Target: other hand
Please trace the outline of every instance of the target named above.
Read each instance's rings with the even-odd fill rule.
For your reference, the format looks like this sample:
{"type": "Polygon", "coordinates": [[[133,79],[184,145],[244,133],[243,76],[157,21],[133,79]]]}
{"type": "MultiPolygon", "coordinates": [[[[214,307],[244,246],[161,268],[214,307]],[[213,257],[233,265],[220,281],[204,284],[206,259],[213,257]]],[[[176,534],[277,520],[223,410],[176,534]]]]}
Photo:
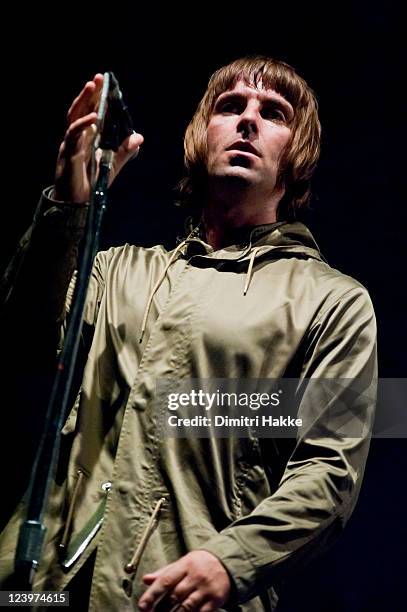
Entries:
{"type": "Polygon", "coordinates": [[[221,607],[229,597],[231,586],[230,578],[225,568],[216,556],[204,550],[196,550],[185,555],[177,561],[143,577],[143,582],[149,586],[139,601],[139,608],[144,612],[149,612],[166,596],[174,609],[178,607],[188,611],[211,612],[221,607]]]}

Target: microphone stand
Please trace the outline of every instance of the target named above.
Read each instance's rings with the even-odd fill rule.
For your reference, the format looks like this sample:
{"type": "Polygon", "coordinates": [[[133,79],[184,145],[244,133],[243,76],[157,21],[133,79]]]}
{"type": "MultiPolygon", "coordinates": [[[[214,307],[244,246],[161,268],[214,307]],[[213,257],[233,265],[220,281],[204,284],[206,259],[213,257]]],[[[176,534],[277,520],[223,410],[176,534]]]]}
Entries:
{"type": "Polygon", "coordinates": [[[107,205],[107,194],[108,182],[114,154],[122,140],[133,131],[130,116],[124,103],[117,81],[112,73],[105,72],[99,108],[97,124],[98,130],[93,147],[91,181],[93,186],[91,194],[84,240],[84,246],[74,294],[72,310],[62,351],[58,361],[56,373],[48,404],[43,433],[30,478],[26,519],[20,528],[15,558],[15,570],[13,582],[19,590],[32,590],[33,581],[40,562],[46,529],[43,521],[58,459],[61,430],[69,407],[70,395],[78,352],[87,292],[94,259],[98,249],[102,219],[107,205]],[[98,174],[96,179],[96,149],[102,150],[98,174]]]}

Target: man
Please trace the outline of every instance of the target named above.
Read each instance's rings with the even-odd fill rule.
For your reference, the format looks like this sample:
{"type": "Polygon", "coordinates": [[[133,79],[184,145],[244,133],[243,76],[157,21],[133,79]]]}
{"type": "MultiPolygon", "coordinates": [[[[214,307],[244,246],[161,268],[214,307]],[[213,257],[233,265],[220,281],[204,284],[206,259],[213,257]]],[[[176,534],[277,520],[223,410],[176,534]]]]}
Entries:
{"type": "MultiPolygon", "coordinates": [[[[59,467],[49,509],[47,542],[35,586],[36,590],[72,588],[76,593],[91,575],[90,610],[151,610],[155,605],[207,612],[220,608],[276,609],[279,586],[286,577],[337,537],[356,502],[367,454],[372,411],[371,386],[376,374],[375,323],[370,299],[362,285],[328,266],[306,226],[291,220],[309,196],[309,182],[319,154],[320,129],[315,98],[307,84],[288,65],[265,57],[239,59],[215,73],[185,135],[187,177],[182,184],[182,194],[200,224],[171,254],[161,247],[146,249],[126,245],[97,254],[85,310],[86,365],[78,399],[64,427],[59,467]],[[158,380],[257,379],[273,379],[298,378],[298,391],[291,401],[303,424],[292,438],[162,436],[155,406],[158,380]],[[341,380],[333,396],[306,381],[341,380]],[[352,393],[350,380],[361,380],[358,394],[352,393]]],[[[6,320],[25,310],[19,334],[41,333],[42,342],[53,346],[71,297],[78,245],[82,235],[89,193],[88,166],[102,76],[98,75],[84,87],[68,113],[69,126],[59,153],[54,191],[44,193],[18,274],[7,274],[11,289],[7,291],[6,320]],[[35,290],[28,313],[23,306],[35,290]]],[[[124,142],[116,156],[112,179],[143,142],[135,133],[124,142]]],[[[17,513],[6,529],[2,543],[5,558],[14,549],[17,513]]]]}

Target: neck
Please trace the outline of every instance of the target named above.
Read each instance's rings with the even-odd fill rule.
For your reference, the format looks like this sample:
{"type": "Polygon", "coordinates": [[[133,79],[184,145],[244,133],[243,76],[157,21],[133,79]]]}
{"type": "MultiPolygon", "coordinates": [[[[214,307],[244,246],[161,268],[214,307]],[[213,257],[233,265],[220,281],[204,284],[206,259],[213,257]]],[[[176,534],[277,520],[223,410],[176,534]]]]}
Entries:
{"type": "Polygon", "coordinates": [[[281,192],[275,197],[268,198],[255,193],[245,193],[241,190],[231,194],[213,193],[209,194],[203,210],[203,219],[207,243],[217,250],[235,242],[236,233],[243,228],[277,222],[277,207],[282,196],[281,192]]]}

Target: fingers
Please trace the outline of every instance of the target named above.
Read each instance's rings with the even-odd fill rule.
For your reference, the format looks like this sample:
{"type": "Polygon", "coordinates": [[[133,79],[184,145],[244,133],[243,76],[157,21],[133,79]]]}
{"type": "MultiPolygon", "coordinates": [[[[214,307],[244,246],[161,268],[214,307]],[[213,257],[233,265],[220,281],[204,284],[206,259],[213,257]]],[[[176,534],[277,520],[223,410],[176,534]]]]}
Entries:
{"type": "Polygon", "coordinates": [[[144,582],[150,584],[150,585],[139,601],[139,608],[146,612],[153,609],[153,607],[171,591],[186,575],[186,568],[181,564],[177,563],[173,563],[152,574],[148,574],[144,576],[144,582]]]}
{"type": "Polygon", "coordinates": [[[89,189],[88,166],[92,148],[91,144],[96,135],[96,113],[92,113],[80,118],[71,124],[66,132],[64,140],[60,147],[56,165],[55,178],[55,188],[54,192],[56,199],[63,201],[84,202],[88,200],[89,196],[89,189]]]}
{"type": "MultiPolygon", "coordinates": [[[[206,598],[198,591],[194,590],[189,597],[181,601],[177,604],[175,604],[173,608],[174,612],[175,612],[178,608],[180,612],[188,612],[193,611],[202,610],[202,607],[205,602],[206,598]]],[[[217,608],[213,607],[212,609],[214,610],[217,608]]]]}
{"type": "Polygon", "coordinates": [[[99,73],[95,75],[93,80],[87,82],[82,90],[74,100],[68,111],[67,117],[68,119],[68,124],[70,124],[82,116],[96,111],[98,106],[100,94],[103,83],[103,75],[99,73]]]}
{"type": "Polygon", "coordinates": [[[91,136],[92,132],[88,128],[95,124],[97,119],[97,109],[100,93],[103,83],[103,74],[97,73],[92,81],[88,81],[80,93],[73,102],[68,112],[67,118],[68,120],[68,127],[59,154],[68,155],[75,154],[79,140],[83,139],[82,145],[89,145],[89,140],[86,136],[91,136]]]}
{"type": "Polygon", "coordinates": [[[97,116],[96,112],[92,112],[80,118],[69,125],[64,138],[64,155],[71,155],[77,152],[78,148],[78,144],[82,138],[81,144],[83,146],[88,146],[89,144],[87,136],[90,137],[94,136],[96,129],[96,125],[97,116]]]}
{"type": "Polygon", "coordinates": [[[171,603],[174,607],[178,604],[183,604],[186,599],[194,592],[195,586],[191,580],[186,577],[177,584],[172,590],[170,596],[169,594],[169,599],[171,603]]]}
{"type": "Polygon", "coordinates": [[[139,608],[145,612],[149,612],[154,609],[158,602],[165,597],[173,604],[172,612],[179,608],[188,611],[211,612],[216,610],[226,602],[230,593],[231,583],[228,573],[217,557],[206,551],[198,550],[189,553],[170,565],[164,567],[153,573],[144,576],[144,582],[149,586],[139,601],[139,608]]]}
{"type": "MultiPolygon", "coordinates": [[[[90,174],[89,163],[92,152],[92,144],[96,134],[97,110],[104,78],[102,74],[98,72],[92,80],[88,81],[73,102],[68,112],[68,127],[58,154],[55,177],[55,192],[62,197],[70,201],[88,201],[90,186],[90,174]]],[[[136,156],[143,141],[142,135],[134,132],[122,143],[114,157],[109,179],[109,185],[128,161],[136,156]]]]}
{"type": "MultiPolygon", "coordinates": [[[[86,130],[91,124],[96,122],[98,105],[104,77],[101,73],[97,73],[92,80],[88,81],[80,93],[73,102],[68,112],[68,129],[65,136],[65,144],[64,146],[65,154],[70,154],[72,150],[74,152],[83,130],[86,130]]],[[[139,148],[143,141],[143,136],[134,132],[121,145],[115,156],[110,183],[127,162],[138,154],[139,148]]]]}

